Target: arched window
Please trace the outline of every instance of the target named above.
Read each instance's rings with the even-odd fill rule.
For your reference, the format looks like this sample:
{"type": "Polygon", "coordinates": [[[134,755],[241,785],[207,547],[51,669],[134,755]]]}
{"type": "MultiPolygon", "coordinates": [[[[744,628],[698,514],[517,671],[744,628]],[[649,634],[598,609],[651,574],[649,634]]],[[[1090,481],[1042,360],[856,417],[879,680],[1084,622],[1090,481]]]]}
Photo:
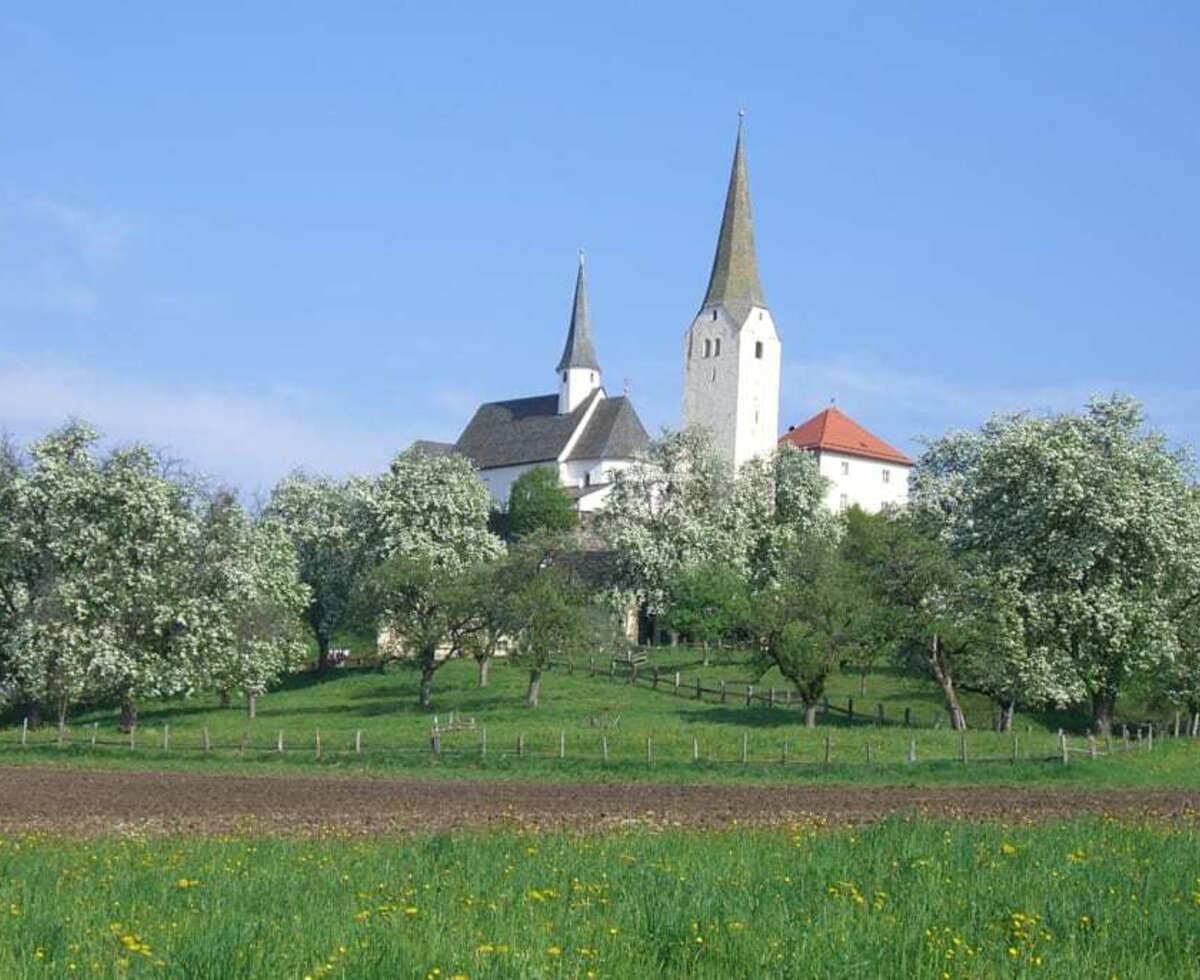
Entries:
{"type": "Polygon", "coordinates": [[[721,342],[719,338],[714,340],[714,356],[720,356],[720,344],[721,342]]]}
{"type": "Polygon", "coordinates": [[[712,356],[712,339],[705,339],[704,344],[704,357],[707,358],[712,356]]]}

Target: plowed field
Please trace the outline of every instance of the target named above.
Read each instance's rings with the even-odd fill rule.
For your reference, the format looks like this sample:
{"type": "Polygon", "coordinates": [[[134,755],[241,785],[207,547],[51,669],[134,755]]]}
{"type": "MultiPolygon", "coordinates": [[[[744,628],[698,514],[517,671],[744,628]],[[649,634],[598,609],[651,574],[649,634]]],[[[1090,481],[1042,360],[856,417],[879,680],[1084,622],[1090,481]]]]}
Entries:
{"type": "Polygon", "coordinates": [[[293,835],[344,833],[355,835],[508,826],[591,831],[625,826],[717,828],[731,826],[770,826],[818,820],[836,824],[862,824],[900,813],[950,819],[1024,821],[1107,815],[1120,818],[1193,819],[1200,814],[1200,791],[1055,790],[1007,788],[928,788],[750,787],[440,782],[293,777],[246,777],[173,773],[92,771],[0,767],[0,831],[45,830],[85,835],[125,831],[214,834],[245,832],[293,835]]]}

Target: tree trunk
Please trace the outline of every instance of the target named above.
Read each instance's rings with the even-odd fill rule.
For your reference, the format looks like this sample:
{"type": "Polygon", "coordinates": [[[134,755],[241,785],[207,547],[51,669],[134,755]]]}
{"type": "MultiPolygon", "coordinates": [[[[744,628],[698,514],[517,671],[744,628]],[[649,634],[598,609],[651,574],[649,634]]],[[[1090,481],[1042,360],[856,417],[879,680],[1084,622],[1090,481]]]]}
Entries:
{"type": "Polygon", "coordinates": [[[325,635],[317,634],[318,656],[316,668],[318,673],[325,673],[329,668],[329,654],[331,642],[331,638],[325,635]]]}
{"type": "Polygon", "coordinates": [[[703,666],[707,668],[710,664],[710,649],[708,641],[704,641],[702,645],[703,653],[703,666]]]}
{"type": "Polygon", "coordinates": [[[530,708],[536,708],[539,703],[541,675],[542,672],[540,668],[535,668],[530,670],[530,679],[526,697],[526,706],[530,708]]]}
{"type": "Polygon", "coordinates": [[[247,714],[250,719],[256,718],[257,698],[256,694],[251,693],[247,695],[247,714]]]}
{"type": "Polygon", "coordinates": [[[228,709],[231,704],[231,697],[230,692],[226,689],[222,689],[219,693],[219,707],[222,709],[228,709]]]}
{"type": "Polygon", "coordinates": [[[867,692],[867,677],[868,669],[866,665],[860,665],[859,670],[860,678],[859,691],[859,695],[865,697],[867,692]]]}
{"type": "Polygon", "coordinates": [[[59,696],[57,708],[58,724],[60,731],[65,725],[67,716],[68,704],[68,699],[65,693],[59,696]]]}
{"type": "Polygon", "coordinates": [[[815,728],[818,708],[818,704],[815,702],[805,704],[805,727],[809,729],[815,728]]]}
{"type": "Polygon", "coordinates": [[[37,700],[26,703],[24,712],[24,716],[27,720],[29,728],[34,729],[41,727],[41,707],[37,700]]]}
{"type": "Polygon", "coordinates": [[[138,711],[135,703],[133,699],[129,694],[122,695],[121,710],[119,720],[119,730],[123,733],[127,734],[131,732],[136,728],[138,719],[138,711]]]}
{"type": "Polygon", "coordinates": [[[426,711],[432,707],[432,689],[434,674],[437,667],[432,663],[426,662],[422,667],[421,679],[419,689],[419,708],[426,711]]]}
{"type": "Polygon", "coordinates": [[[489,677],[491,657],[482,658],[477,660],[478,670],[478,688],[486,688],[489,684],[489,677]]]}
{"type": "Polygon", "coordinates": [[[1099,693],[1092,696],[1092,707],[1093,721],[1098,734],[1103,735],[1111,735],[1115,711],[1115,696],[1107,693],[1099,693]]]}
{"type": "Polygon", "coordinates": [[[935,634],[932,638],[928,660],[935,679],[942,689],[951,727],[955,731],[964,731],[967,727],[965,717],[962,711],[950,672],[944,668],[942,657],[942,643],[939,635],[935,634]]]}
{"type": "Polygon", "coordinates": [[[1015,708],[1015,701],[1011,701],[1002,705],[999,720],[999,730],[1002,734],[1011,732],[1015,708]]]}

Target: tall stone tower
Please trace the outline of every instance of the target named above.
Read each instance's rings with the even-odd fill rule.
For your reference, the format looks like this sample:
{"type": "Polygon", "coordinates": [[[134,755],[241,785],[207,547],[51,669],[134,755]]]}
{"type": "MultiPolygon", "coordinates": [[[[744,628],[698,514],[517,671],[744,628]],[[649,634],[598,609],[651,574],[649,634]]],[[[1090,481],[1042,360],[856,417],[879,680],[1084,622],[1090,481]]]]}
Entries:
{"type": "Polygon", "coordinates": [[[777,440],[781,363],[781,343],[771,314],[766,305],[756,263],[747,169],[743,144],[741,116],[717,247],[704,302],[686,335],[684,350],[683,420],[685,427],[699,426],[708,429],[718,452],[736,468],[749,459],[774,452],[777,440]]]}
{"type": "Polygon", "coordinates": [[[558,414],[569,414],[596,389],[600,387],[600,369],[592,339],[588,306],[584,254],[580,251],[579,262],[570,325],[563,352],[557,367],[559,375],[559,393],[558,414]]]}

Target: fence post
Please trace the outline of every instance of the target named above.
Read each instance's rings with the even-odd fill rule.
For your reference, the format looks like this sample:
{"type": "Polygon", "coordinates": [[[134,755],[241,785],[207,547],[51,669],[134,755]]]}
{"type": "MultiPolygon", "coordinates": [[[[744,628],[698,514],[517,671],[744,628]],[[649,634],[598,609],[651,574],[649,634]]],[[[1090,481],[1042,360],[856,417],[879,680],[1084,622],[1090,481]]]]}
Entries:
{"type": "Polygon", "coordinates": [[[479,745],[481,758],[486,757],[487,747],[487,740],[486,727],[481,725],[480,732],[480,736],[479,745]]]}
{"type": "Polygon", "coordinates": [[[831,745],[830,736],[826,735],[824,738],[824,764],[828,765],[830,763],[831,751],[831,745]]]}
{"type": "Polygon", "coordinates": [[[129,735],[129,745],[130,751],[134,751],[136,748],[136,724],[130,728],[129,735]]]}
{"type": "Polygon", "coordinates": [[[785,739],[783,745],[781,762],[785,765],[788,763],[788,759],[790,743],[788,739],[785,739]]]}
{"type": "Polygon", "coordinates": [[[28,716],[25,716],[22,723],[21,744],[23,748],[27,747],[28,723],[28,716]]]}
{"type": "Polygon", "coordinates": [[[1088,745],[1089,757],[1093,759],[1097,757],[1097,745],[1095,736],[1090,730],[1087,735],[1088,745]]]}
{"type": "Polygon", "coordinates": [[[908,749],[908,763],[912,764],[916,762],[916,747],[915,738],[910,738],[908,749]]]}
{"type": "Polygon", "coordinates": [[[362,730],[356,730],[355,739],[355,754],[362,754],[362,730]]]}
{"type": "Polygon", "coordinates": [[[93,722],[90,740],[90,746],[93,750],[96,745],[98,730],[98,723],[93,722]]]}
{"type": "Polygon", "coordinates": [[[651,737],[647,735],[646,742],[646,761],[648,765],[652,762],[652,750],[651,737]]]}
{"type": "Polygon", "coordinates": [[[768,703],[768,707],[775,708],[776,698],[775,689],[773,686],[769,688],[768,703]]]}
{"type": "Polygon", "coordinates": [[[1014,765],[1019,761],[1019,737],[1015,732],[1012,737],[1012,756],[1011,760],[1014,765]]]}
{"type": "Polygon", "coordinates": [[[1181,712],[1176,709],[1174,717],[1174,728],[1173,733],[1175,738],[1180,737],[1181,716],[1181,712]]]}
{"type": "Polygon", "coordinates": [[[748,707],[752,705],[753,691],[753,685],[746,685],[745,698],[745,705],[748,707]]]}
{"type": "MultiPolygon", "coordinates": [[[[315,758],[319,760],[322,755],[322,750],[321,737],[319,729],[315,729],[315,758]]],[[[439,750],[440,752],[440,745],[439,750]]]]}
{"type": "Polygon", "coordinates": [[[904,727],[910,727],[911,723],[911,707],[905,707],[904,712],[904,727]]]}
{"type": "Polygon", "coordinates": [[[565,730],[560,730],[558,753],[560,759],[565,758],[565,730]]]}
{"type": "Polygon", "coordinates": [[[652,688],[656,690],[659,683],[660,669],[656,664],[652,669],[652,688]]]}
{"type": "Polygon", "coordinates": [[[211,751],[211,742],[209,728],[205,726],[202,732],[203,749],[206,754],[211,751]]]}
{"type": "Polygon", "coordinates": [[[695,736],[692,737],[692,760],[694,764],[699,761],[699,751],[698,738],[695,736]]]}
{"type": "Polygon", "coordinates": [[[595,659],[594,655],[590,657],[589,664],[589,677],[594,677],[595,673],[595,659]]]}
{"type": "Polygon", "coordinates": [[[278,754],[284,754],[284,733],[280,729],[277,733],[276,750],[278,754]]]}
{"type": "Polygon", "coordinates": [[[866,754],[867,764],[869,765],[873,763],[873,752],[871,740],[867,739],[865,744],[866,746],[866,754]]]}
{"type": "Polygon", "coordinates": [[[1060,732],[1060,740],[1061,758],[1064,765],[1068,764],[1069,757],[1067,739],[1065,732],[1060,732]]]}
{"type": "Polygon", "coordinates": [[[744,766],[748,760],[748,734],[743,732],[742,740],[741,761],[744,766]]]}
{"type": "Polygon", "coordinates": [[[608,744],[606,735],[602,735],[601,740],[601,753],[603,762],[608,762],[608,744]]]}
{"type": "Polygon", "coordinates": [[[964,765],[968,763],[966,736],[965,732],[960,732],[960,744],[959,761],[964,765]]]}
{"type": "Polygon", "coordinates": [[[726,682],[724,679],[719,682],[719,689],[720,703],[725,704],[727,699],[726,682]]]}
{"type": "Polygon", "coordinates": [[[849,721],[853,722],[854,716],[854,701],[852,697],[850,697],[846,700],[848,701],[847,710],[847,714],[849,721]]]}
{"type": "Polygon", "coordinates": [[[878,723],[882,726],[885,722],[885,705],[882,703],[878,703],[877,708],[878,723]]]}
{"type": "Polygon", "coordinates": [[[615,659],[610,661],[610,668],[609,677],[611,681],[615,681],[616,665],[615,659]]]}
{"type": "Polygon", "coordinates": [[[247,738],[246,731],[244,730],[240,734],[238,752],[239,757],[244,757],[244,753],[245,751],[247,738]]]}
{"type": "Polygon", "coordinates": [[[170,729],[169,724],[164,724],[162,740],[162,746],[164,753],[170,750],[170,729]]]}
{"type": "Polygon", "coordinates": [[[58,748],[61,749],[65,747],[66,731],[66,726],[64,721],[60,721],[58,726],[57,741],[58,748]]]}
{"type": "Polygon", "coordinates": [[[1139,727],[1136,731],[1136,738],[1138,749],[1143,749],[1143,730],[1139,727]]]}
{"type": "Polygon", "coordinates": [[[525,737],[523,733],[519,733],[517,739],[517,753],[519,757],[523,757],[525,754],[525,737]]]}

